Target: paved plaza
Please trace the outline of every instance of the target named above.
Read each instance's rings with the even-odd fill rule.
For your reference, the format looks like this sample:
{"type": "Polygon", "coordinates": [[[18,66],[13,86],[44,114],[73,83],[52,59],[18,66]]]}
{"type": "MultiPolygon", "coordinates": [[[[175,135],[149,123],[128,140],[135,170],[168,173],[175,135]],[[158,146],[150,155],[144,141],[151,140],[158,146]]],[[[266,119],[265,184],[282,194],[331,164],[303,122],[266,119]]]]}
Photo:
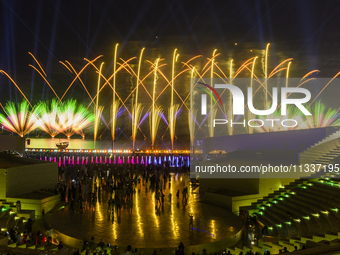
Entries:
{"type": "Polygon", "coordinates": [[[242,227],[242,222],[237,216],[223,209],[199,202],[199,186],[191,186],[188,174],[171,174],[171,182],[167,181],[163,188],[164,198],[163,203],[157,201],[155,194],[155,188],[144,180],[137,184],[131,199],[127,199],[121,203],[120,209],[115,205],[113,210],[108,210],[109,191],[104,189],[98,197],[94,210],[90,208],[90,203],[86,202],[86,209],[84,213],[73,212],[67,207],[61,209],[57,211],[50,217],[49,221],[53,228],[66,235],[82,240],[90,240],[93,235],[97,244],[102,239],[105,244],[121,246],[125,247],[130,244],[134,247],[153,248],[164,248],[177,247],[179,242],[183,242],[185,246],[188,246],[218,241],[229,237],[237,233],[242,227]],[[188,194],[187,199],[183,199],[182,191],[186,186],[188,189],[188,194]],[[180,194],[178,199],[176,196],[178,189],[180,194]],[[193,216],[192,222],[190,216],[193,216]]]}

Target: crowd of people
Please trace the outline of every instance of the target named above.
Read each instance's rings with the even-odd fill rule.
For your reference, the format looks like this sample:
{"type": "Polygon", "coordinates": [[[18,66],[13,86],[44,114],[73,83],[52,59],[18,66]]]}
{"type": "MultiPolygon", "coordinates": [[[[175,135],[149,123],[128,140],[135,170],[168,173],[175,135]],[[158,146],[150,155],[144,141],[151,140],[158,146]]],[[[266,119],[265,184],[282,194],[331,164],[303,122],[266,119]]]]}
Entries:
{"type": "MultiPolygon", "coordinates": [[[[152,164],[147,166],[126,164],[117,165],[101,164],[91,164],[87,165],[72,165],[59,168],[59,183],[57,189],[62,201],[69,203],[69,209],[73,212],[82,213],[86,210],[95,211],[97,202],[102,197],[101,192],[109,192],[108,205],[108,210],[112,210],[115,205],[119,209],[123,204],[128,203],[132,198],[137,186],[142,183],[143,185],[147,184],[155,190],[155,200],[159,206],[164,203],[165,199],[164,191],[166,185],[171,186],[170,167],[166,165],[161,166],[152,164]]],[[[176,196],[178,200],[181,194],[182,201],[186,201],[188,197],[188,190],[185,186],[182,191],[177,190],[176,196]]],[[[185,166],[171,170],[186,173],[189,169],[185,166]]]]}
{"type": "Polygon", "coordinates": [[[23,244],[27,244],[40,245],[45,242],[47,246],[52,244],[52,234],[47,234],[47,236],[43,236],[42,232],[39,230],[33,231],[33,221],[30,217],[26,222],[23,233],[21,233],[18,226],[9,227],[5,234],[8,238],[8,240],[18,245],[23,244]]]}

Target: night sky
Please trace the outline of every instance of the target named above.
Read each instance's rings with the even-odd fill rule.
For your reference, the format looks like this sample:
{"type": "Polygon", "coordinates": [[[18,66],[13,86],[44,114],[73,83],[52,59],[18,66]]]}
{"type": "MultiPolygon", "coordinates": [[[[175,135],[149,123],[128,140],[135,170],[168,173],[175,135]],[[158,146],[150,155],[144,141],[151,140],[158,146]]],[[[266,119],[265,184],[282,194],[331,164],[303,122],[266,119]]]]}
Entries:
{"type": "MultiPolygon", "coordinates": [[[[340,68],[340,61],[332,61],[331,68],[325,61],[325,56],[333,58],[339,51],[338,46],[340,17],[339,13],[340,5],[339,1],[189,1],[182,0],[170,1],[53,1],[7,0],[0,3],[1,18],[0,43],[0,69],[7,72],[20,83],[26,93],[30,94],[31,85],[47,88],[40,79],[32,77],[33,73],[28,64],[35,63],[27,52],[32,52],[43,65],[49,77],[63,83],[62,75],[67,74],[67,70],[60,68],[59,60],[67,60],[79,67],[84,64],[83,57],[91,59],[102,54],[106,63],[112,62],[114,43],[120,43],[120,56],[126,58],[138,55],[141,48],[146,47],[146,57],[152,61],[156,58],[154,52],[170,60],[173,49],[178,48],[180,54],[196,55],[200,54],[209,57],[215,48],[226,57],[236,51],[242,54],[242,48],[249,46],[262,50],[269,41],[272,45],[271,50],[275,53],[287,52],[285,58],[292,57],[306,66],[306,70],[321,69],[325,78],[331,75],[340,68]]],[[[0,81],[1,90],[8,92],[8,81],[2,77],[0,81]]],[[[10,95],[2,94],[0,100],[5,100],[10,95]]]]}
{"type": "MultiPolygon", "coordinates": [[[[95,64],[105,61],[105,75],[108,77],[112,71],[114,45],[119,42],[119,57],[126,59],[138,55],[142,47],[146,47],[145,58],[153,62],[158,57],[165,58],[165,62],[170,66],[173,49],[177,48],[183,62],[194,56],[201,54],[205,60],[210,57],[214,49],[218,49],[221,66],[231,58],[235,59],[235,64],[240,63],[254,56],[256,52],[262,52],[267,43],[271,43],[269,65],[273,67],[284,59],[291,57],[295,59],[292,65],[292,75],[298,77],[314,69],[322,70],[318,77],[333,77],[340,69],[339,48],[340,1],[252,1],[248,0],[222,1],[188,1],[184,0],[166,1],[93,1],[84,0],[60,1],[1,0],[0,5],[1,18],[0,41],[0,69],[6,71],[18,84],[30,101],[49,100],[54,97],[47,84],[28,64],[37,65],[27,52],[32,52],[42,65],[47,74],[47,79],[61,96],[74,77],[58,62],[68,60],[78,72],[85,64],[84,58],[93,59],[100,54],[105,56],[95,64]]],[[[5,76],[0,75],[0,102],[4,104],[8,99],[17,102],[23,98],[5,76]]],[[[81,76],[92,95],[95,94],[96,78],[95,70],[90,68],[81,76]]],[[[88,104],[88,99],[78,80],[65,98],[74,97],[88,104]]],[[[117,81],[119,93],[128,94],[131,87],[127,86],[128,79],[120,77],[117,81]]],[[[112,98],[108,91],[103,98],[103,103],[109,102],[112,98]]],[[[151,66],[145,63],[145,71],[151,66]]]]}

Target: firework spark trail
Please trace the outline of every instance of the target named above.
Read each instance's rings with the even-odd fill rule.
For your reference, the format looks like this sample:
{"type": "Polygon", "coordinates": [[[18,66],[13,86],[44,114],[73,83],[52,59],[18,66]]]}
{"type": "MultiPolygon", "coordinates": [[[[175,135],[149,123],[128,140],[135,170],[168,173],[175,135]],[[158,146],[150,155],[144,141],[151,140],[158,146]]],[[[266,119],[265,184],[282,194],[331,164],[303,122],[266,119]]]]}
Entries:
{"type": "Polygon", "coordinates": [[[135,145],[137,133],[139,127],[138,122],[139,124],[140,120],[144,106],[143,108],[140,103],[139,105],[138,103],[139,91],[140,77],[140,73],[142,58],[145,48],[144,47],[141,51],[138,63],[137,75],[136,80],[136,89],[135,87],[136,92],[135,99],[135,103],[133,109],[132,116],[131,114],[132,130],[132,136],[133,146],[133,150],[135,150],[135,145]]]}
{"type": "Polygon", "coordinates": [[[154,149],[155,141],[157,133],[157,132],[160,122],[162,112],[162,108],[160,107],[156,107],[155,104],[155,98],[157,79],[157,74],[158,64],[160,59],[158,58],[155,62],[154,74],[153,91],[153,95],[152,108],[150,116],[150,135],[152,144],[151,147],[153,151],[154,149]]]}
{"type": "MultiPolygon", "coordinates": [[[[87,93],[90,99],[92,100],[92,96],[91,95],[87,89],[85,85],[79,75],[79,80],[87,93]]],[[[72,69],[75,74],[78,75],[78,74],[75,69],[69,61],[65,60],[65,61],[72,69]]],[[[72,73],[71,69],[70,72],[72,73]]],[[[63,64],[62,61],[61,63],[63,64]]],[[[65,66],[67,67],[66,64],[65,66]]]]}
{"type": "Polygon", "coordinates": [[[36,70],[36,71],[44,80],[49,86],[54,94],[59,100],[61,103],[61,100],[51,85],[47,80],[42,74],[39,70],[37,70],[37,68],[30,64],[29,65],[29,66],[36,70]]]}
{"type": "MultiPolygon", "coordinates": [[[[110,80],[113,79],[113,78],[115,74],[112,74],[107,80],[106,77],[102,74],[100,74],[101,78],[104,79],[105,82],[100,89],[99,92],[101,92],[101,91],[106,85],[110,86],[111,89],[113,89],[113,87],[110,83],[110,80]]],[[[125,101],[122,100],[120,96],[116,93],[116,95],[120,101],[129,113],[130,113],[128,109],[125,105],[125,101]]],[[[97,73],[99,73],[99,69],[90,61],[86,59],[84,59],[96,69],[97,73]]],[[[92,99],[88,107],[93,103],[96,98],[98,94],[98,92],[92,99]]],[[[121,67],[117,68],[116,73],[125,68],[124,66],[119,66],[121,67]]],[[[133,60],[135,57],[131,58],[126,62],[133,60]]]]}
{"type": "MultiPolygon", "coordinates": [[[[255,58],[256,57],[253,57],[244,62],[239,68],[236,72],[234,78],[242,72],[240,71],[246,70],[250,71],[255,76],[256,80],[260,85],[260,86],[255,92],[253,95],[253,96],[258,92],[261,87],[264,87],[265,89],[265,82],[263,83],[261,83],[254,73],[254,71],[249,69],[248,66],[248,65],[252,64],[251,60],[255,58]]],[[[287,59],[279,64],[277,67],[275,67],[271,73],[269,78],[280,71],[288,69],[286,68],[282,68],[280,69],[278,68],[291,59],[287,59]]],[[[217,54],[212,59],[208,59],[208,61],[203,69],[207,70],[202,75],[198,74],[200,77],[201,79],[203,76],[210,68],[205,69],[212,60],[215,59],[217,54]]],[[[227,83],[229,82],[227,81],[225,81],[223,77],[218,74],[214,72],[215,76],[216,75],[227,83]]],[[[217,66],[217,69],[221,70],[220,69],[216,63],[214,63],[214,66],[217,66]]],[[[226,89],[224,89],[221,94],[221,97],[226,90],[226,89]]],[[[272,96],[267,89],[267,94],[269,94],[272,98],[272,96]]],[[[224,73],[222,72],[226,79],[228,79],[224,73]]],[[[247,105],[245,103],[245,107],[248,109],[247,105]]],[[[222,108],[220,107],[222,106],[218,105],[219,108],[222,108]]],[[[187,99],[186,97],[185,102],[187,99]]],[[[223,111],[224,110],[220,109],[221,110],[223,111]]],[[[199,127],[200,129],[202,128],[200,127],[199,127]]],[[[202,122],[201,125],[203,124],[202,122]]]]}
{"type": "MultiPolygon", "coordinates": [[[[212,137],[214,136],[214,131],[213,120],[216,114],[217,110],[214,106],[213,102],[213,98],[211,96],[210,99],[210,116],[208,124],[209,126],[209,136],[212,137]]],[[[212,55],[211,68],[210,67],[211,72],[210,77],[210,86],[213,87],[213,76],[214,72],[213,70],[215,58],[214,56],[215,56],[217,49],[215,49],[212,55]]]]}
{"type": "Polygon", "coordinates": [[[97,95],[96,101],[96,105],[94,115],[95,115],[94,132],[94,148],[96,148],[96,141],[98,133],[99,124],[102,113],[103,112],[104,106],[99,106],[99,97],[100,81],[102,70],[102,69],[104,62],[102,62],[100,66],[98,80],[97,88],[97,92],[96,97],[97,95]]]}
{"type": "MultiPolygon", "coordinates": [[[[123,61],[123,65],[120,66],[120,68],[118,68],[116,72],[123,68],[128,71],[126,68],[126,67],[130,68],[131,73],[137,76],[133,70],[129,64],[128,66],[128,62],[134,59],[134,57],[126,61],[125,61],[121,59],[123,61]]],[[[134,89],[124,101],[119,96],[117,93],[116,95],[124,107],[127,111],[130,117],[131,116],[132,116],[130,112],[125,103],[132,94],[133,94],[134,91],[134,89]]],[[[144,80],[150,75],[154,73],[153,69],[152,71],[147,74],[140,82],[139,84],[143,86],[150,97],[151,98],[152,98],[151,94],[148,91],[143,83],[144,80]]],[[[100,90],[101,91],[105,85],[109,85],[112,89],[111,83],[110,85],[109,80],[113,77],[113,73],[112,76],[107,79],[103,76],[101,77],[106,81],[100,90]]],[[[142,132],[143,136],[146,137],[145,135],[138,125],[138,129],[142,132]]],[[[98,68],[92,64],[96,69],[98,68]]],[[[96,96],[92,99],[94,100],[96,97],[96,96]]]]}
{"type": "Polygon", "coordinates": [[[139,103],[138,105],[133,107],[133,111],[131,115],[132,132],[133,150],[135,149],[135,145],[137,133],[139,125],[139,122],[141,118],[144,107],[139,103]]]}
{"type": "Polygon", "coordinates": [[[61,61],[58,62],[60,63],[72,74],[73,73],[71,69],[64,63],[61,61]]]}
{"type": "Polygon", "coordinates": [[[98,59],[100,58],[104,55],[99,55],[101,56],[98,56],[94,59],[92,61],[88,61],[88,62],[76,75],[76,76],[65,91],[62,97],[61,96],[61,100],[63,99],[68,91],[77,79],[80,78],[81,73],[91,64],[89,63],[93,63],[98,59]]]}
{"type": "Polygon", "coordinates": [[[265,71],[265,92],[264,90],[265,96],[265,103],[264,108],[265,110],[268,105],[268,85],[267,81],[268,77],[268,54],[270,43],[268,43],[266,47],[265,54],[265,65],[264,69],[265,67],[264,73],[265,71]]]}
{"type": "Polygon", "coordinates": [[[179,104],[174,105],[174,91],[175,71],[175,62],[177,61],[179,54],[177,54],[177,49],[175,49],[173,54],[172,73],[172,78],[171,82],[172,86],[171,91],[171,102],[170,107],[168,110],[168,115],[169,121],[168,125],[170,130],[171,148],[172,152],[174,149],[174,141],[176,124],[177,114],[179,108],[179,104]]]}
{"type": "Polygon", "coordinates": [[[314,99],[311,104],[313,104],[315,101],[319,96],[327,87],[336,77],[340,75],[340,72],[338,72],[324,87],[323,88],[314,99]]]}
{"type": "MultiPolygon", "coordinates": [[[[164,74],[159,68],[165,65],[160,65],[162,66],[158,66],[158,70],[157,70],[163,77],[167,83],[167,84],[159,94],[156,98],[155,101],[159,100],[158,99],[166,89],[167,87],[171,85],[171,81],[168,80],[164,74]]],[[[148,76],[154,73],[153,69],[151,72],[150,72],[141,80],[140,85],[142,85],[145,90],[145,91],[152,101],[152,96],[148,91],[145,86],[143,82],[148,76]]],[[[174,79],[175,79],[182,74],[189,70],[192,70],[189,68],[184,70],[183,70],[174,77],[174,79]]],[[[182,101],[182,105],[184,105],[185,102],[176,90],[174,90],[174,91],[181,100],[182,101]]],[[[130,66],[131,65],[127,65],[127,66],[135,76],[137,76],[136,75],[130,66]]],[[[127,100],[132,94],[136,88],[130,93],[130,95],[124,100],[124,104],[127,100]]],[[[151,64],[151,69],[154,65],[154,63],[147,61],[147,62],[151,64]]],[[[152,108],[150,107],[148,110],[149,110],[152,108]]]]}
{"type": "Polygon", "coordinates": [[[18,90],[23,96],[30,106],[32,107],[31,103],[30,102],[22,91],[12,78],[4,71],[2,70],[0,70],[0,73],[7,76],[16,87],[18,90]]]}
{"type": "MultiPolygon", "coordinates": [[[[255,64],[258,57],[256,56],[253,61],[252,66],[251,74],[250,87],[253,88],[254,74],[255,64]]],[[[252,113],[248,110],[248,122],[249,120],[254,118],[254,114],[252,113]]],[[[248,133],[251,134],[253,133],[253,127],[249,127],[248,129],[248,133]]],[[[252,95],[251,95],[252,97],[254,96],[252,95]]]]}
{"type": "MultiPolygon", "coordinates": [[[[123,69],[125,69],[125,62],[127,65],[127,63],[135,58],[136,57],[133,57],[126,61],[125,61],[124,65],[122,65],[118,68],[114,74],[113,74],[107,79],[101,74],[100,73],[101,78],[103,78],[105,82],[98,92],[97,93],[92,99],[88,107],[90,106],[97,97],[97,96],[106,85],[110,86],[112,90],[113,88],[113,87],[109,82],[117,72],[123,69]]],[[[119,100],[122,104],[123,107],[125,108],[129,115],[131,115],[131,114],[125,103],[127,99],[123,101],[121,97],[116,93],[116,95],[119,100]]],[[[99,73],[99,72],[98,68],[92,63],[91,64],[99,73]]],[[[143,134],[145,136],[141,129],[138,126],[138,128],[143,134]]],[[[86,59],[84,60],[88,61],[90,64],[90,61],[86,59]]],[[[129,98],[132,94],[132,91],[129,96],[129,98]]],[[[151,74],[154,72],[152,71],[149,73],[151,74]]],[[[142,80],[143,81],[145,78],[142,80]]]]}
{"type": "Polygon", "coordinates": [[[114,73],[113,80],[113,89],[112,87],[113,93],[113,98],[111,108],[111,127],[112,145],[112,149],[114,149],[115,135],[117,119],[117,115],[119,108],[119,101],[116,101],[116,77],[117,73],[116,70],[117,60],[118,42],[115,47],[113,65],[113,75],[114,73]]]}
{"type": "Polygon", "coordinates": [[[38,65],[43,73],[44,73],[44,76],[47,77],[47,76],[44,70],[37,59],[35,57],[31,52],[28,52],[30,56],[31,54],[32,57],[38,65]]]}

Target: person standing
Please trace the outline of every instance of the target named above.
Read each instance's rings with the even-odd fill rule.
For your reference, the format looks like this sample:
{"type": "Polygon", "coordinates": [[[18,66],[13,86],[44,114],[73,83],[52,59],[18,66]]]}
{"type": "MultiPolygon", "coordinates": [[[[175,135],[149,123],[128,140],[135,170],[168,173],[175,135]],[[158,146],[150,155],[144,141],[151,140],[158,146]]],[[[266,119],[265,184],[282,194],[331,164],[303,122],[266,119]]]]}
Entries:
{"type": "Polygon", "coordinates": [[[133,253],[131,245],[128,245],[126,251],[122,254],[125,255],[132,255],[133,253]]]}
{"type": "Polygon", "coordinates": [[[192,214],[193,213],[189,214],[190,219],[189,220],[189,228],[193,228],[193,219],[194,215],[192,214]]]}
{"type": "Polygon", "coordinates": [[[163,179],[161,179],[160,182],[160,190],[162,193],[163,187],[163,179]]]}

